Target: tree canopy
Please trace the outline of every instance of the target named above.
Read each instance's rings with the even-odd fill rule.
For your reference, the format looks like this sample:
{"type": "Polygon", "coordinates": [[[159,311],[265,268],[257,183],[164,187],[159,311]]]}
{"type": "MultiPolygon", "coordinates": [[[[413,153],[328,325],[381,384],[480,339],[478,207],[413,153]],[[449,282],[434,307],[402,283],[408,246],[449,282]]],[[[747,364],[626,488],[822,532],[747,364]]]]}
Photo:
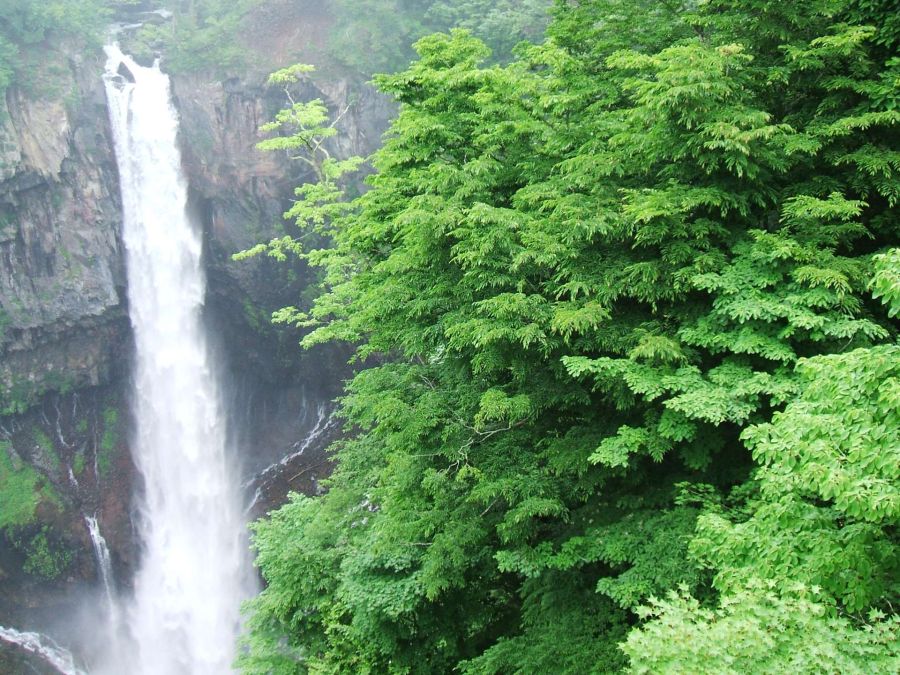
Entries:
{"type": "Polygon", "coordinates": [[[505,61],[511,57],[513,47],[523,40],[538,41],[546,25],[551,0],[335,0],[330,6],[335,18],[335,24],[329,41],[331,56],[365,74],[402,70],[414,55],[412,44],[424,35],[457,27],[467,29],[492,47],[497,58],[505,61]]]}
{"type": "Polygon", "coordinates": [[[62,38],[95,45],[100,44],[113,8],[118,5],[128,4],[131,0],[0,0],[0,95],[14,82],[27,87],[32,85],[37,76],[35,71],[47,65],[48,55],[55,47],[55,41],[62,38]]]}
{"type": "Polygon", "coordinates": [[[358,344],[358,358],[379,357],[350,382],[341,406],[351,435],[334,449],[337,467],[324,497],[299,497],[255,525],[255,545],[267,588],[250,604],[249,633],[239,664],[247,673],[344,672],[822,672],[897,672],[898,522],[900,515],[900,353],[896,344],[900,291],[896,205],[900,195],[898,18],[884,1],[842,0],[669,2],[665,0],[558,0],[544,43],[520,47],[509,65],[489,65],[486,45],[465,31],[428,36],[416,44],[418,59],[405,70],[375,81],[402,104],[361,197],[340,203],[341,169],[323,174],[320,185],[301,187],[291,213],[302,233],[256,249],[278,256],[297,253],[323,269],[325,290],[308,315],[288,308],[278,318],[309,328],[305,345],[338,339],[358,344]]]}

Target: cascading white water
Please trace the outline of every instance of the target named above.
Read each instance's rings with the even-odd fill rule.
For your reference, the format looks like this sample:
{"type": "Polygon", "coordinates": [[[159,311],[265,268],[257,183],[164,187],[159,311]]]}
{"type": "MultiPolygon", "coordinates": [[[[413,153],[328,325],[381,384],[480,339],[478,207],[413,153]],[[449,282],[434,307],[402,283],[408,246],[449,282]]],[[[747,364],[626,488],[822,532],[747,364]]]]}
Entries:
{"type": "Polygon", "coordinates": [[[97,564],[99,576],[105,593],[106,607],[107,640],[105,644],[105,661],[109,664],[117,664],[120,657],[120,615],[118,602],[115,593],[110,553],[105,539],[101,533],[97,516],[88,516],[85,513],[84,518],[89,533],[97,564]]]}
{"type": "Polygon", "coordinates": [[[84,515],[84,519],[89,532],[97,563],[100,580],[104,588],[107,601],[110,622],[114,627],[117,620],[117,608],[114,591],[110,553],[105,539],[101,534],[97,517],[84,515]]]}
{"type": "Polygon", "coordinates": [[[115,46],[107,47],[107,94],[121,184],[131,320],[136,344],[134,403],[136,432],[133,442],[135,459],[145,483],[140,526],[143,547],[141,564],[135,579],[135,596],[127,614],[128,631],[138,649],[127,665],[127,672],[148,675],[220,675],[230,670],[239,622],[239,604],[249,593],[248,554],[237,475],[230,463],[217,375],[200,318],[206,287],[201,260],[201,237],[186,214],[187,193],[177,141],[178,118],[170,99],[168,77],[157,68],[142,68],[115,46]]]}
{"type": "Polygon", "coordinates": [[[32,632],[25,632],[0,626],[0,640],[16,645],[24,650],[37,656],[64,675],[85,675],[83,671],[76,667],[72,654],[45,636],[32,632]]]}

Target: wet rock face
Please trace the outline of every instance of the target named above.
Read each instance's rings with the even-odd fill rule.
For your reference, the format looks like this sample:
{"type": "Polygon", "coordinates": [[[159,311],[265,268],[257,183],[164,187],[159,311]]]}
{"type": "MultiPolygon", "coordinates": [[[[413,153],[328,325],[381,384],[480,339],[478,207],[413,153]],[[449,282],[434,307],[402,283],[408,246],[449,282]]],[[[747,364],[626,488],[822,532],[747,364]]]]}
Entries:
{"type": "MultiPolygon", "coordinates": [[[[61,47],[47,54],[54,72],[52,80],[10,88],[0,100],[0,452],[4,475],[32,476],[34,513],[8,521],[0,532],[0,624],[24,627],[52,627],[60,640],[77,604],[97,590],[97,569],[85,516],[97,516],[121,579],[128,580],[136,551],[131,524],[131,498],[136,482],[127,446],[129,414],[124,389],[131,342],[126,303],[126,282],[120,228],[120,198],[102,78],[104,56],[100,50],[88,52],[61,47]]],[[[0,494],[1,500],[22,499],[22,492],[0,494]]]]}
{"type": "Polygon", "coordinates": [[[119,386],[88,387],[64,394],[50,393],[24,414],[0,418],[0,460],[7,471],[33,471],[36,500],[33,515],[7,524],[0,532],[0,625],[47,627],[59,623],[53,634],[63,638],[62,630],[84,597],[98,592],[99,569],[85,518],[95,517],[110,551],[114,575],[121,587],[127,587],[135,564],[137,548],[132,523],[132,492],[136,474],[127,447],[129,422],[127,396],[119,386]]]}
{"type": "Polygon", "coordinates": [[[59,671],[44,662],[37,656],[21,648],[0,641],[0,672],[12,674],[20,673],[38,675],[58,675],[59,671]]]}
{"type": "MultiPolygon", "coordinates": [[[[328,20],[317,3],[264,3],[250,21],[244,40],[270,61],[264,66],[258,64],[234,77],[219,79],[204,73],[174,74],[172,80],[174,100],[180,114],[183,156],[196,214],[204,226],[208,283],[207,308],[215,320],[239,386],[237,412],[251,410],[261,398],[283,395],[290,399],[292,389],[301,383],[311,409],[338,396],[343,382],[350,374],[346,365],[349,350],[327,346],[310,354],[298,348],[299,333],[281,328],[274,331],[268,322],[272,311],[291,305],[305,308],[317,279],[302,261],[277,262],[266,256],[235,262],[231,255],[256,244],[297,232],[294,224],[283,219],[297,185],[315,179],[308,167],[284,153],[259,151],[255,145],[263,138],[258,129],[289,103],[282,88],[265,86],[268,73],[298,61],[322,63],[321,46],[316,43],[329,31],[328,20]]],[[[322,99],[337,122],[338,135],[328,140],[327,149],[334,157],[367,156],[380,146],[381,138],[396,110],[394,103],[357,75],[330,68],[328,76],[317,74],[291,88],[297,100],[322,99]]],[[[296,426],[296,419],[306,418],[299,409],[263,424],[259,414],[248,420],[254,438],[266,438],[273,426],[291,430],[291,442],[278,442],[262,453],[272,460],[272,447],[290,454],[292,444],[314,430],[313,421],[296,426]]],[[[249,451],[256,457],[263,443],[253,442],[249,451]]]]}
{"type": "Polygon", "coordinates": [[[258,151],[255,145],[263,138],[257,129],[290,103],[281,88],[265,85],[269,73],[297,62],[314,64],[318,71],[291,91],[298,100],[322,99],[335,119],[341,112],[337,135],[327,142],[328,151],[335,157],[367,156],[381,145],[381,138],[396,110],[394,103],[367,83],[365,78],[329,62],[327,40],[334,23],[325,0],[269,0],[256,6],[245,18],[237,41],[248,56],[243,67],[225,78],[205,72],[175,73],[172,79],[173,93],[180,116],[184,162],[197,207],[207,232],[209,289],[214,302],[219,298],[244,298],[267,311],[297,302],[299,294],[311,279],[302,266],[273,265],[265,257],[234,263],[230,255],[260,242],[294,231],[281,215],[290,206],[295,186],[314,178],[306,165],[282,153],[258,151]]]}
{"type": "MultiPolygon", "coordinates": [[[[273,268],[262,259],[238,262],[231,261],[232,254],[255,244],[294,231],[281,215],[289,206],[293,190],[298,184],[314,179],[305,164],[291,159],[286,153],[264,152],[255,149],[262,137],[257,128],[272,119],[277,111],[288,104],[283,90],[264,87],[265,74],[251,72],[246,78],[218,81],[196,74],[173,76],[173,89],[181,120],[183,150],[188,176],[208,232],[209,253],[208,264],[211,280],[236,286],[223,291],[231,296],[237,289],[253,301],[264,306],[289,299],[296,303],[295,289],[287,291],[272,282],[282,265],[273,268]]],[[[392,103],[358,78],[346,77],[327,82],[306,81],[297,93],[303,100],[322,99],[334,116],[344,112],[338,124],[339,134],[328,142],[328,150],[335,156],[368,155],[376,148],[394,110],[392,103]]],[[[224,292],[216,285],[211,283],[211,293],[224,292]]],[[[300,287],[309,279],[300,279],[300,287]]]]}
{"type": "MultiPolygon", "coordinates": [[[[130,350],[118,185],[102,76],[104,54],[61,50],[54,52],[60,74],[52,87],[26,91],[12,87],[0,104],[0,417],[26,410],[39,402],[43,393],[108,384],[125,369],[130,350]]],[[[265,86],[267,73],[298,60],[322,64],[325,38],[331,26],[326,4],[317,0],[275,0],[257,7],[240,39],[251,53],[246,71],[223,79],[205,72],[173,76],[173,91],[181,119],[182,146],[195,212],[206,233],[209,312],[223,332],[222,347],[260,383],[341,382],[344,353],[299,357],[296,334],[273,332],[267,323],[272,310],[297,302],[315,279],[302,263],[282,264],[265,257],[233,263],[232,253],[292,230],[282,219],[296,185],[313,177],[284,154],[258,152],[259,128],[287,103],[283,91],[265,86]]],[[[317,74],[294,93],[305,100],[321,98],[339,119],[339,134],[328,142],[334,156],[367,155],[376,148],[394,110],[393,104],[355,76],[331,65],[327,76],[317,74]]],[[[326,384],[319,388],[321,397],[334,398],[337,388],[326,384]]],[[[139,14],[149,11],[147,2],[131,8],[139,14]]],[[[131,73],[119,72],[124,82],[131,73]]]]}
{"type": "Polygon", "coordinates": [[[100,54],[69,61],[53,90],[57,96],[11,88],[0,105],[0,262],[0,413],[24,409],[46,390],[99,384],[107,380],[122,355],[121,345],[127,331],[127,317],[123,308],[125,279],[119,236],[119,199],[102,87],[100,54]]]}

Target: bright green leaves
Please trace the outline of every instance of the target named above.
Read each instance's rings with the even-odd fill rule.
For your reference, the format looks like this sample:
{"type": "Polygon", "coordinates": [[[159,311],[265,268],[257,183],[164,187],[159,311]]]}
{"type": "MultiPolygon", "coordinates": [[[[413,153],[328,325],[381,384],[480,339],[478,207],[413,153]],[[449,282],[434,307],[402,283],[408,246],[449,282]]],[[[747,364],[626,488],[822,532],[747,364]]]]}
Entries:
{"type": "MultiPolygon", "coordinates": [[[[792,493],[790,484],[781,484],[782,493],[750,504],[754,509],[753,517],[744,522],[733,523],[727,518],[710,512],[698,519],[698,534],[691,547],[697,559],[716,571],[715,586],[725,594],[737,592],[753,578],[768,579],[779,592],[789,593],[791,584],[798,582],[819,586],[850,611],[860,611],[896,593],[895,577],[897,573],[896,546],[880,527],[862,522],[843,523],[844,515],[834,509],[817,506],[792,493]]],[[[765,477],[771,488],[776,488],[775,478],[765,477]]]]}
{"type": "Polygon", "coordinates": [[[302,77],[311,73],[315,70],[314,66],[307,64],[295,64],[271,73],[267,79],[267,82],[270,86],[275,85],[287,85],[295,83],[302,79],[302,77]]]}
{"type": "Polygon", "coordinates": [[[520,605],[521,625],[515,627],[513,633],[498,640],[476,657],[460,664],[460,671],[472,675],[494,675],[498,673],[569,673],[576,674],[617,672],[623,667],[624,656],[614,644],[625,636],[628,626],[615,604],[606,596],[596,593],[591,586],[591,573],[576,569],[562,571],[550,571],[537,578],[525,580],[522,584],[521,599],[508,598],[520,605]]]}
{"type": "MultiPolygon", "coordinates": [[[[258,244],[233,256],[236,261],[265,253],[279,261],[285,261],[289,256],[308,257],[310,248],[316,248],[321,242],[321,236],[327,236],[334,221],[352,211],[354,206],[345,200],[343,188],[347,178],[357,172],[365,160],[359,156],[341,160],[333,158],[325,143],[337,134],[336,124],[349,108],[340,111],[336,117],[329,121],[329,113],[322,100],[296,101],[291,86],[313,71],[315,67],[304,64],[296,64],[270,74],[268,81],[269,86],[281,86],[289,106],[279,111],[274,120],[259,127],[261,133],[278,134],[258,142],[257,147],[262,150],[286,152],[292,159],[302,162],[316,178],[315,182],[306,183],[296,188],[293,206],[284,214],[285,218],[292,220],[302,229],[299,236],[287,235],[275,238],[265,244],[258,244]],[[311,239],[314,243],[310,247],[304,239],[311,239]]],[[[275,313],[274,320],[280,323],[290,323],[302,326],[316,325],[314,320],[293,308],[285,308],[275,313]]],[[[312,253],[312,257],[318,259],[324,254],[312,253]]]]}
{"type": "Polygon", "coordinates": [[[623,426],[618,429],[617,434],[604,439],[598,447],[588,458],[590,462],[604,465],[611,468],[624,467],[628,466],[631,455],[641,452],[649,455],[656,461],[661,461],[666,452],[671,449],[672,443],[652,429],[623,426]]]}
{"type": "Polygon", "coordinates": [[[848,200],[841,193],[833,192],[825,200],[806,195],[797,196],[786,200],[782,210],[782,220],[789,228],[801,234],[806,240],[828,246],[834,246],[851,241],[867,234],[866,228],[857,221],[867,203],[859,200],[848,200]]]}
{"type": "Polygon", "coordinates": [[[728,362],[709,371],[707,378],[696,381],[692,386],[680,385],[684,392],[666,401],[664,405],[669,409],[682,413],[687,418],[703,420],[717,426],[727,421],[739,424],[746,422],[753,412],[760,408],[760,394],[772,394],[771,382],[774,378],[766,373],[753,372],[749,367],[733,362],[728,362]]]}
{"type": "Polygon", "coordinates": [[[814,590],[798,587],[793,597],[781,598],[762,583],[757,582],[748,589],[733,596],[717,610],[705,607],[683,590],[671,592],[665,600],[654,600],[642,609],[642,616],[653,619],[630,634],[622,647],[632,661],[628,672],[636,674],[664,673],[683,674],[695,673],[724,674],[752,673],[767,674],[793,673],[809,675],[826,672],[837,672],[858,675],[896,672],[900,665],[897,645],[900,640],[900,620],[873,614],[862,627],[844,617],[833,616],[814,590]]]}
{"type": "Polygon", "coordinates": [[[480,401],[479,410],[475,417],[476,429],[483,432],[492,423],[505,423],[509,429],[514,424],[520,424],[525,421],[532,412],[532,407],[530,399],[527,395],[508,396],[505,392],[497,389],[490,389],[483,394],[480,401]]]}
{"type": "Polygon", "coordinates": [[[601,563],[610,570],[597,581],[597,592],[607,596],[622,608],[630,608],[654,594],[683,583],[695,588],[700,578],[699,570],[685,565],[697,515],[696,509],[678,507],[671,511],[635,510],[626,514],[618,513],[605,525],[589,526],[582,533],[565,540],[556,548],[546,541],[532,548],[513,548],[497,552],[496,557],[500,570],[517,572],[529,578],[537,579],[548,570],[564,571],[588,567],[601,563]]]}
{"type": "Polygon", "coordinates": [[[678,342],[666,336],[648,332],[636,331],[641,334],[638,343],[628,354],[629,358],[634,361],[642,361],[655,364],[670,364],[683,362],[687,360],[687,356],[678,342]]]}
{"type": "Polygon", "coordinates": [[[836,63],[842,65],[850,58],[865,59],[864,45],[876,35],[876,30],[870,26],[837,25],[831,33],[811,40],[808,45],[801,48],[790,46],[785,49],[788,64],[799,71],[810,70],[826,70],[828,66],[836,63]]]}
{"type": "MultiPolygon", "coordinates": [[[[474,304],[475,316],[471,319],[446,329],[449,346],[461,350],[473,346],[479,349],[512,345],[526,350],[534,348],[546,355],[553,345],[545,327],[549,322],[550,308],[545,298],[539,295],[528,295],[521,293],[502,293],[474,304]]],[[[478,356],[476,363],[478,372],[492,370],[489,352],[485,357],[478,356]]]]}
{"type": "MultiPolygon", "coordinates": [[[[573,377],[592,376],[598,388],[608,393],[619,408],[627,409],[635,404],[634,400],[619,392],[617,385],[622,382],[630,391],[648,402],[661,401],[664,411],[661,417],[649,416],[662,426],[660,437],[678,441],[693,437],[693,428],[689,431],[684,425],[693,420],[718,426],[726,422],[742,424],[766,401],[782,402],[795,389],[787,373],[781,370],[771,374],[754,370],[736,358],[708,371],[705,376],[695,367],[654,367],[624,359],[585,359],[581,357],[568,357],[563,360],[569,372],[573,377]],[[678,423],[673,423],[671,416],[673,412],[681,415],[678,423]]],[[[622,464],[627,449],[632,452],[639,448],[655,448],[657,452],[649,453],[658,461],[662,459],[662,451],[672,444],[647,444],[653,436],[623,426],[616,437],[601,447],[607,448],[592,458],[599,462],[606,458],[618,457],[614,464],[622,464]]]]}
{"type": "Polygon", "coordinates": [[[876,257],[876,271],[871,284],[873,296],[888,306],[889,317],[897,317],[900,313],[900,249],[895,248],[876,257]]]}
{"type": "Polygon", "coordinates": [[[740,45],[728,45],[708,50],[695,43],[670,47],[652,56],[633,51],[619,51],[607,59],[607,65],[616,69],[654,74],[653,78],[637,78],[626,80],[623,87],[634,96],[637,103],[660,113],[672,114],[677,121],[689,129],[697,127],[701,116],[734,97],[737,85],[724,76],[730,70],[740,69],[751,59],[740,45]]]}
{"type": "MultiPolygon", "coordinates": [[[[320,195],[314,187],[299,187],[296,195],[317,206],[330,201],[337,201],[340,195],[336,191],[336,181],[345,174],[355,172],[363,160],[357,156],[340,161],[334,160],[324,144],[326,140],[337,135],[336,124],[349,109],[349,105],[330,121],[327,106],[319,99],[308,101],[296,101],[290,87],[314,71],[314,67],[306,64],[295,64],[270,74],[268,81],[269,86],[280,86],[290,105],[277,113],[273,121],[261,125],[259,132],[264,133],[279,132],[276,136],[260,141],[256,146],[262,150],[289,152],[292,158],[303,162],[314,171],[317,183],[327,191],[320,195]]],[[[289,211],[285,216],[302,221],[309,220],[321,224],[322,218],[308,217],[304,212],[294,213],[289,211]]]]}
{"type": "Polygon", "coordinates": [[[610,318],[610,312],[596,301],[590,302],[561,302],[555,303],[550,327],[553,332],[560,334],[568,344],[574,336],[587,334],[596,329],[605,321],[610,318]]]}
{"type": "Polygon", "coordinates": [[[615,70],[636,74],[623,79],[622,88],[634,100],[634,106],[623,112],[621,130],[609,139],[613,148],[634,151],[633,160],[642,161],[648,169],[667,159],[708,175],[721,171],[736,178],[754,181],[788,169],[789,163],[778,151],[794,131],[788,124],[771,124],[772,115],[749,105],[747,65],[753,60],[741,45],[732,44],[713,47],[698,41],[668,48],[653,56],[629,51],[619,52],[608,59],[607,64],[615,70]]]}
{"type": "Polygon", "coordinates": [[[440,34],[430,35],[419,40],[415,46],[419,59],[411,64],[406,71],[393,75],[381,75],[376,77],[375,81],[383,91],[394,94],[403,103],[422,102],[424,110],[439,110],[442,104],[451,104],[454,108],[465,101],[457,98],[458,92],[469,91],[483,79],[484,73],[477,68],[489,55],[489,49],[480,41],[469,37],[465,31],[457,30],[450,35],[440,34]]]}
{"type": "Polygon", "coordinates": [[[873,192],[886,198],[890,207],[895,207],[900,199],[900,153],[883,147],[868,144],[841,157],[837,160],[841,164],[853,164],[859,172],[865,176],[864,180],[858,181],[858,188],[863,197],[867,197],[873,192]]]}
{"type": "Polygon", "coordinates": [[[336,129],[325,125],[329,118],[325,104],[321,100],[317,99],[309,102],[294,103],[291,107],[278,112],[274,121],[261,126],[260,131],[265,133],[278,130],[284,126],[295,127],[297,131],[290,137],[280,136],[262,141],[256,145],[260,150],[288,150],[303,148],[308,150],[314,148],[313,144],[317,137],[326,138],[336,135],[336,129]]]}
{"type": "Polygon", "coordinates": [[[680,507],[669,511],[662,510],[630,513],[610,526],[589,532],[596,537],[596,557],[619,572],[599,579],[596,591],[608,596],[622,607],[632,609],[652,595],[680,585],[696,588],[701,576],[697,569],[687,564],[688,546],[692,536],[697,513],[694,509],[680,507]]]}
{"type": "Polygon", "coordinates": [[[341,446],[330,492],[276,525],[285,537],[308,539],[310,571],[290,597],[290,573],[271,582],[287,609],[276,622],[315,672],[610,672],[622,666],[615,644],[640,617],[636,607],[683,584],[715,608],[699,606],[682,594],[655,605],[643,630],[660,642],[632,654],[638,672],[664,665],[700,673],[682,635],[716,641],[711,659],[754,664],[743,630],[780,665],[804,634],[821,637],[823,627],[843,631],[862,651],[827,652],[820,641],[802,648],[814,664],[825,654],[886,658],[883,643],[824,613],[830,605],[860,613],[892,596],[896,574],[896,349],[877,345],[892,337],[899,296],[894,251],[896,243],[891,82],[869,49],[879,33],[839,23],[844,1],[781,3],[708,2],[675,11],[668,3],[593,1],[558,4],[550,40],[507,67],[483,67],[484,45],[461,32],[421,40],[419,62],[377,82],[401,102],[401,112],[374,161],[369,191],[347,206],[332,188],[303,187],[291,216],[333,236],[334,246],[303,253],[325,271],[326,289],[307,318],[288,310],[283,318],[316,327],[305,344],[338,338],[359,343],[358,355],[381,364],[356,375],[342,404],[350,426],[361,433],[341,446]],[[705,512],[676,497],[679,483],[692,483],[705,512]],[[804,605],[795,581],[819,587],[820,596],[804,605]],[[755,577],[764,578],[778,594],[754,590],[755,577]],[[810,617],[777,617],[783,611],[809,611],[810,617]],[[867,295],[871,286],[888,310],[867,295]]]}
{"type": "Polygon", "coordinates": [[[887,330],[863,314],[860,296],[867,284],[870,269],[864,259],[836,255],[829,249],[834,243],[827,221],[837,210],[849,217],[856,212],[856,206],[847,206],[843,199],[839,206],[810,198],[789,202],[791,226],[800,228],[799,221],[809,217],[808,236],[781,231],[776,232],[750,231],[751,241],[735,244],[732,262],[720,270],[697,275],[691,280],[695,286],[715,296],[711,312],[684,326],[678,335],[684,343],[716,352],[731,352],[764,357],[775,362],[792,363],[803,343],[867,345],[887,337],[887,330]],[[825,223],[809,214],[821,209],[825,223]],[[828,240],[829,248],[820,245],[822,239],[828,240]]]}
{"type": "Polygon", "coordinates": [[[771,579],[782,590],[795,581],[818,585],[852,611],[862,610],[897,592],[896,575],[900,566],[893,530],[900,521],[900,414],[898,379],[900,375],[900,347],[886,346],[805,360],[798,365],[800,394],[768,423],[747,428],[742,437],[762,467],[757,476],[762,494],[751,504],[755,512],[748,520],[731,523],[725,516],[713,512],[702,517],[694,547],[699,555],[718,570],[717,586],[731,592],[752,577],[771,579]]]}
{"type": "Polygon", "coordinates": [[[754,427],[745,431],[744,438],[758,462],[791,482],[793,489],[829,502],[853,519],[877,523],[900,523],[900,441],[897,434],[900,429],[900,347],[886,346],[804,361],[798,368],[803,380],[802,393],[783,412],[775,414],[771,423],[754,427]]]}

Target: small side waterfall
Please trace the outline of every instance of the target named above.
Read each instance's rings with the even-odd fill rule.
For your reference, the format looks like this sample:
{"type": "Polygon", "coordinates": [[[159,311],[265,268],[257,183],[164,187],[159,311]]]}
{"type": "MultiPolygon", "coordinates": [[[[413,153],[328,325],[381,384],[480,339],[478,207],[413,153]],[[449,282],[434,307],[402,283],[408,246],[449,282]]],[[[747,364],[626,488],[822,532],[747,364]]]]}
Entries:
{"type": "Polygon", "coordinates": [[[63,648],[55,644],[51,639],[34,632],[24,632],[0,626],[0,640],[17,646],[26,651],[35,655],[64,675],[85,675],[84,671],[76,667],[72,654],[63,648]]]}
{"type": "Polygon", "coordinates": [[[104,588],[107,600],[110,619],[111,624],[115,624],[117,614],[110,553],[106,542],[100,531],[98,520],[96,516],[89,516],[85,515],[84,519],[89,532],[97,563],[100,580],[104,588]]]}
{"type": "Polygon", "coordinates": [[[316,418],[313,428],[299,441],[290,448],[290,452],[277,462],[270,465],[245,482],[242,487],[245,491],[255,486],[255,490],[249,503],[244,513],[250,515],[264,497],[272,483],[282,477],[289,467],[315,443],[319,442],[322,437],[336,429],[340,422],[333,409],[329,414],[328,407],[323,402],[317,406],[316,418]]]}
{"type": "Polygon", "coordinates": [[[121,185],[131,321],[135,333],[134,404],[136,432],[133,444],[135,459],[145,483],[139,528],[143,546],[141,563],[135,579],[135,596],[127,614],[127,628],[136,648],[121,672],[148,675],[220,675],[230,670],[240,618],[239,605],[251,592],[248,551],[239,484],[228,450],[218,378],[201,319],[205,293],[201,236],[186,215],[187,192],[177,143],[178,119],[170,99],[168,78],[157,67],[143,68],[114,46],[107,47],[107,94],[121,185]]]}

